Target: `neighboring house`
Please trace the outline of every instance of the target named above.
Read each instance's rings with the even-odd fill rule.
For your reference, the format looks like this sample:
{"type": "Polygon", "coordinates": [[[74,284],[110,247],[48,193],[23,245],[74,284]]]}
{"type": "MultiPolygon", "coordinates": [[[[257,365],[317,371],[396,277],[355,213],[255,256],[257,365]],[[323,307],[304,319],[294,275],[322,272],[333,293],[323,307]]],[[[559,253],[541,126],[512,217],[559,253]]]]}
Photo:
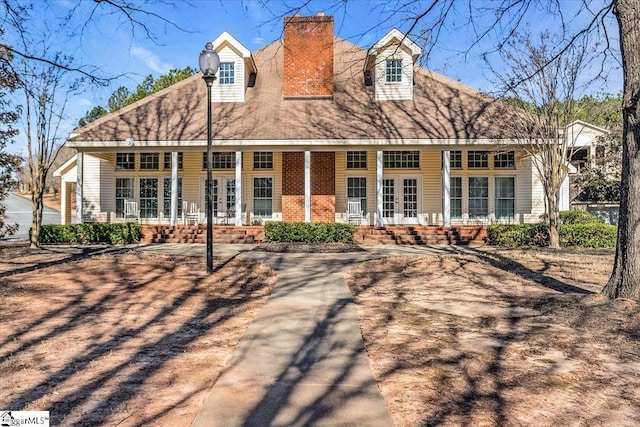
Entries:
{"type": "Polygon", "coordinates": [[[596,141],[597,142],[598,138],[603,137],[609,133],[607,129],[584,122],[580,120],[576,120],[570,124],[565,128],[565,134],[568,138],[571,155],[570,163],[576,168],[576,174],[590,161],[594,160],[598,157],[603,157],[604,153],[598,153],[596,141]]]}
{"type": "MultiPolygon", "coordinates": [[[[360,201],[363,224],[382,226],[389,224],[447,225],[538,222],[544,211],[543,189],[532,163],[514,137],[510,117],[515,113],[512,108],[464,85],[416,65],[422,49],[394,28],[368,50],[333,36],[333,17],[322,16],[285,18],[284,38],[252,53],[226,32],[212,42],[222,62],[213,87],[213,171],[214,215],[238,226],[266,221],[347,221],[348,201],[360,201]]],[[[55,172],[62,177],[62,222],[73,221],[69,203],[71,183],[78,182],[76,221],[114,222],[123,218],[126,199],[138,203],[141,222],[152,224],[179,224],[183,210],[195,205],[204,213],[206,184],[207,107],[206,86],[198,74],[74,131],[66,144],[78,150],[78,155],[55,172]]],[[[564,192],[564,206],[568,207],[568,191],[564,192]]]]}

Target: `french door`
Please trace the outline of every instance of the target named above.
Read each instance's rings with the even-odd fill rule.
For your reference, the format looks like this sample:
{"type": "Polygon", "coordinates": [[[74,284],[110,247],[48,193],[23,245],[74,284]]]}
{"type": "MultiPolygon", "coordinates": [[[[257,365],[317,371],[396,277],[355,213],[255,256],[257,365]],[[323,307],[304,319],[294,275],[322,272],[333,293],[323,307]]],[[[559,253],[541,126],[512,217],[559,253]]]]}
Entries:
{"type": "Polygon", "coordinates": [[[386,224],[417,224],[421,201],[420,196],[420,181],[418,177],[412,176],[387,176],[383,178],[383,198],[382,202],[383,222],[386,224]]]}
{"type": "MultiPolygon", "coordinates": [[[[227,218],[235,218],[236,188],[235,179],[231,177],[212,177],[212,194],[213,216],[218,219],[227,218]]],[[[203,190],[201,193],[201,212],[206,212],[206,177],[203,177],[201,187],[203,190]]]]}

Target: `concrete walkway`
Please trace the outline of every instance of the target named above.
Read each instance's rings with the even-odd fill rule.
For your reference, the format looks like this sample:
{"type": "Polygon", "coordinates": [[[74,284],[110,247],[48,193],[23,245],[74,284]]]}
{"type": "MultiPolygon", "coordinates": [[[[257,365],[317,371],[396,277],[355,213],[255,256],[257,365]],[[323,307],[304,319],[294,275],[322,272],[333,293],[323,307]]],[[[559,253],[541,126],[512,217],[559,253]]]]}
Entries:
{"type": "MultiPolygon", "coordinates": [[[[393,426],[392,421],[372,375],[370,365],[365,352],[353,300],[344,280],[344,274],[361,262],[386,256],[415,255],[458,251],[450,246],[444,248],[372,246],[361,252],[325,254],[270,253],[255,251],[248,245],[218,245],[213,249],[217,256],[229,256],[239,253],[240,257],[257,261],[270,266],[278,276],[272,294],[245,333],[228,366],[211,390],[192,426],[197,427],[232,426],[393,426]]],[[[145,249],[163,252],[197,255],[204,249],[202,245],[157,245],[145,249]]]]}

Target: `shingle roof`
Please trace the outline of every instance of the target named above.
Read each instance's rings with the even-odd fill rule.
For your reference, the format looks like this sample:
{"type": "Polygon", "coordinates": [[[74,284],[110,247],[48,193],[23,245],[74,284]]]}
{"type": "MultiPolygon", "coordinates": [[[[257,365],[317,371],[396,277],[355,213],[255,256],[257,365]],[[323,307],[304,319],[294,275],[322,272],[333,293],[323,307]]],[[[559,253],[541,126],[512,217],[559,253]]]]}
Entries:
{"type": "MultiPolygon", "coordinates": [[[[410,101],[374,101],[374,87],[364,86],[363,67],[367,51],[349,42],[336,38],[334,49],[334,99],[283,100],[282,92],[283,45],[278,40],[253,54],[258,71],[255,86],[246,89],[245,103],[213,103],[213,127],[214,139],[231,140],[385,139],[464,139],[509,138],[511,133],[506,116],[508,111],[503,104],[469,87],[420,67],[415,67],[414,99],[410,101]]],[[[139,141],[206,141],[206,86],[197,74],[164,90],[119,110],[75,131],[71,141],[123,141],[129,138],[139,141]]]]}

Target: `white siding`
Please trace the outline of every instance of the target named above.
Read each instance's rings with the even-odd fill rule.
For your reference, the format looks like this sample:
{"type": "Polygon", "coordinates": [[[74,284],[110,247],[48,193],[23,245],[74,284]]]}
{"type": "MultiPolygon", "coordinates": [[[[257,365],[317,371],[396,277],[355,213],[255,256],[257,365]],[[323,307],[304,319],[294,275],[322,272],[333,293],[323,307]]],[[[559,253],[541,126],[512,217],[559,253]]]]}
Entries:
{"type": "Polygon", "coordinates": [[[411,54],[407,51],[406,47],[395,44],[389,45],[376,56],[374,68],[374,73],[375,99],[379,101],[392,100],[413,100],[413,62],[411,54]],[[387,59],[398,59],[402,60],[402,82],[387,83],[385,80],[385,69],[387,59]]]}
{"type": "Polygon", "coordinates": [[[244,102],[245,98],[245,69],[243,57],[227,43],[226,45],[218,50],[221,63],[234,63],[234,84],[221,84],[219,79],[215,81],[212,90],[212,98],[213,102],[244,102]]]}

